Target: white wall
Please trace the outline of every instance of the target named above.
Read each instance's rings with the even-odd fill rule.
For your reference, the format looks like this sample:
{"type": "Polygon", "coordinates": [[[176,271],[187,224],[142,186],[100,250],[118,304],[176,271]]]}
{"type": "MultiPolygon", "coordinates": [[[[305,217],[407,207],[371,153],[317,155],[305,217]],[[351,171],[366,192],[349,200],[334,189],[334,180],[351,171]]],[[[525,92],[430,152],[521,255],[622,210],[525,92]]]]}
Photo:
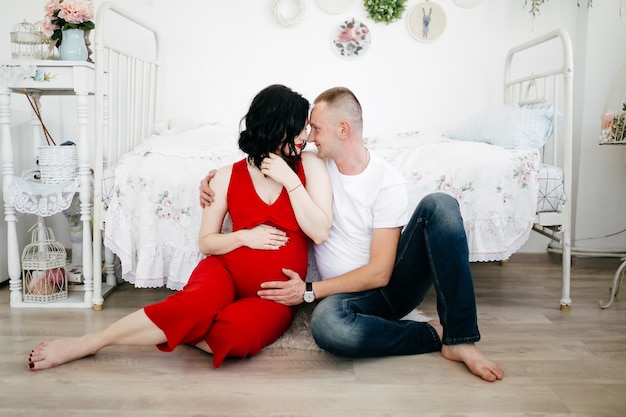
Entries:
{"type": "Polygon", "coordinates": [[[580,115],[577,128],[579,152],[579,176],[576,218],[576,246],[585,249],[611,249],[623,251],[626,246],[626,235],[622,233],[613,237],[601,239],[587,239],[593,237],[610,235],[626,228],[626,195],[624,191],[626,184],[626,146],[598,146],[596,140],[599,116],[603,111],[613,80],[626,60],[626,2],[621,1],[625,8],[622,13],[624,17],[623,24],[618,12],[620,0],[594,1],[594,7],[588,13],[588,24],[584,33],[580,33],[580,39],[586,39],[586,44],[580,42],[578,46],[578,54],[585,62],[576,62],[579,68],[576,72],[577,88],[575,100],[580,115]]]}
{"type": "MultiPolygon", "coordinates": [[[[504,56],[509,47],[556,28],[565,28],[574,41],[577,121],[575,140],[581,156],[574,166],[580,168],[576,210],[576,237],[603,236],[626,228],[626,221],[621,214],[626,206],[626,193],[619,192],[626,184],[626,169],[623,165],[624,150],[620,147],[601,147],[596,144],[599,119],[613,77],[626,57],[626,28],[618,18],[619,0],[595,1],[592,9],[576,8],[576,0],[552,0],[542,5],[541,14],[533,21],[523,0],[484,0],[475,8],[463,9],[450,0],[432,0],[443,8],[447,17],[446,30],[440,38],[430,43],[419,42],[409,35],[404,18],[389,25],[375,23],[367,18],[361,0],[356,0],[349,11],[340,15],[327,14],[312,0],[304,0],[306,10],[301,23],[292,28],[283,27],[274,19],[271,0],[181,0],[177,2],[162,0],[115,0],[127,8],[162,27],[163,52],[161,117],[183,117],[220,122],[236,128],[254,94],[270,83],[286,84],[312,100],[321,91],[334,85],[345,85],[355,92],[363,104],[366,133],[414,131],[441,131],[489,104],[500,103],[504,56]],[[346,60],[337,56],[330,45],[331,33],[338,24],[350,17],[363,21],[371,29],[372,45],[365,55],[355,60],[346,60]]],[[[6,35],[0,38],[0,60],[10,58],[9,30],[21,20],[36,21],[42,17],[44,0],[22,0],[0,15],[0,27],[5,28],[6,35]]],[[[28,105],[14,96],[15,143],[19,146],[28,132],[28,105]]],[[[584,240],[575,244],[600,248],[609,247],[626,248],[626,236],[621,234],[611,239],[584,240]]],[[[0,224],[0,277],[6,277],[6,226],[0,224]]],[[[547,242],[543,237],[533,236],[521,251],[543,251],[547,242]]],[[[62,129],[48,104],[48,129],[71,135],[71,128],[62,129]]],[[[282,0],[283,9],[286,13],[297,0],[282,0]]],[[[26,218],[19,227],[22,232],[35,221],[26,218]]],[[[407,11],[419,4],[420,0],[408,0],[407,11]]],[[[64,102],[58,108],[71,108],[71,103],[64,102]]]]}

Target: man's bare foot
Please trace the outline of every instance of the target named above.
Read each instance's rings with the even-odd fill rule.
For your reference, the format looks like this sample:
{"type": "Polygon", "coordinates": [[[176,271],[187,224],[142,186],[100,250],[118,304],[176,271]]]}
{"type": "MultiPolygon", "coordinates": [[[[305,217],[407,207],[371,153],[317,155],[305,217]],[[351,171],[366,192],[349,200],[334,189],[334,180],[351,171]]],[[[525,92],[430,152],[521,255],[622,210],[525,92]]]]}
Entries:
{"type": "Polygon", "coordinates": [[[487,381],[492,382],[503,379],[504,373],[500,366],[496,363],[490,360],[486,359],[478,349],[475,344],[461,344],[457,345],[443,345],[441,353],[444,358],[455,361],[463,362],[469,369],[472,373],[487,381]]]}
{"type": "Polygon", "coordinates": [[[38,345],[31,351],[28,362],[30,370],[35,371],[55,367],[86,356],[93,354],[88,347],[89,345],[84,338],[73,338],[69,339],[54,340],[43,342],[38,345]]]}

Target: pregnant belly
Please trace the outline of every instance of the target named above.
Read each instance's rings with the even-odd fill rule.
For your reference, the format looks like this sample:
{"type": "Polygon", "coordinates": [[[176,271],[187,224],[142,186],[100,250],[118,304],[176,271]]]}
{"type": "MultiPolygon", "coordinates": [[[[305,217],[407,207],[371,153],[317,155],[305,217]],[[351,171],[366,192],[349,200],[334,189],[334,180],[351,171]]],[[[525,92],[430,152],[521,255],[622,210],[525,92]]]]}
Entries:
{"type": "Polygon", "coordinates": [[[281,268],[295,270],[303,280],[306,275],[308,255],[308,240],[292,238],[287,245],[277,250],[260,250],[243,247],[222,256],[235,284],[238,297],[256,296],[256,292],[260,289],[260,284],[267,281],[287,280],[281,268]]]}

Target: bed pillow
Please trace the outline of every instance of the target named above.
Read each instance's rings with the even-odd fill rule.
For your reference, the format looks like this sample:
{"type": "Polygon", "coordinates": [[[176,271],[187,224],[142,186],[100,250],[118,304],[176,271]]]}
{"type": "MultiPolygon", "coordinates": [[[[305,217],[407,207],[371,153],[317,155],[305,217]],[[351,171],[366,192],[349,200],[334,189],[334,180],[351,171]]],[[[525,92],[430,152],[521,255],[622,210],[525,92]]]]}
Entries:
{"type": "Polygon", "coordinates": [[[564,189],[564,185],[563,170],[559,167],[543,164],[541,164],[538,171],[539,189],[536,213],[549,212],[560,212],[566,200],[564,189]]]}
{"type": "Polygon", "coordinates": [[[165,135],[161,135],[155,134],[149,137],[136,147],[133,152],[138,154],[157,153],[168,156],[196,158],[215,158],[224,155],[235,154],[242,154],[238,147],[238,132],[216,123],[217,124],[205,124],[198,127],[184,130],[180,132],[169,132],[165,135]]]}
{"type": "Polygon", "coordinates": [[[507,148],[525,148],[534,149],[542,147],[548,140],[552,132],[552,120],[554,112],[552,104],[547,103],[539,107],[533,108],[506,106],[491,106],[478,113],[444,134],[452,139],[481,142],[497,145],[507,148]]]}

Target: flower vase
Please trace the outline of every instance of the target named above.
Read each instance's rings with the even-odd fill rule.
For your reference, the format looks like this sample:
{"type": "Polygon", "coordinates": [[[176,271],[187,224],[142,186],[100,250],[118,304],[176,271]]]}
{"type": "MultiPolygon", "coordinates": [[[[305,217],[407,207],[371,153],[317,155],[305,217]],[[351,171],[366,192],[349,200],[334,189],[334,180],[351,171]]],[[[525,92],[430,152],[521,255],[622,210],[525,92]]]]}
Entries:
{"type": "Polygon", "coordinates": [[[88,57],[88,53],[85,41],[84,31],[80,29],[67,29],[62,31],[61,44],[59,48],[59,52],[61,60],[86,61],[88,57]]]}

